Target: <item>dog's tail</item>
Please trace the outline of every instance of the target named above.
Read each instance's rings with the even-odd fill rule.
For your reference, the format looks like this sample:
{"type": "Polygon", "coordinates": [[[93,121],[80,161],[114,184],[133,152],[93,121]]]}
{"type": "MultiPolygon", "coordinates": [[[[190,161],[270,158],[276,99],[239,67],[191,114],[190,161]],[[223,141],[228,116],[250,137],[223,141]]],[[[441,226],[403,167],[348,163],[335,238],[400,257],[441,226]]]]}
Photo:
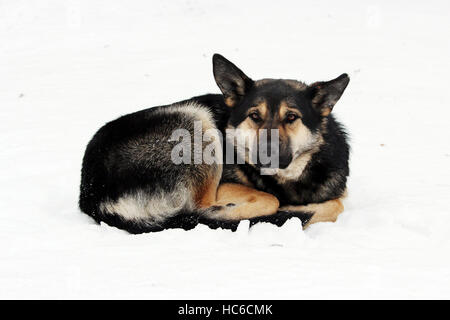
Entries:
{"type": "Polygon", "coordinates": [[[250,226],[253,226],[255,224],[264,222],[269,223],[276,225],[280,227],[288,220],[294,218],[298,218],[301,222],[303,227],[305,227],[314,215],[314,212],[306,211],[290,211],[278,210],[275,214],[271,215],[253,218],[250,221],[250,226]]]}
{"type": "Polygon", "coordinates": [[[212,229],[218,229],[218,228],[236,231],[240,221],[228,221],[212,219],[204,215],[202,211],[184,211],[184,210],[167,217],[162,221],[155,222],[155,220],[151,218],[147,219],[132,219],[134,220],[125,219],[119,214],[102,214],[91,215],[97,223],[103,222],[110,226],[116,227],[132,234],[139,234],[144,233],[157,232],[169,229],[177,229],[190,230],[194,228],[199,224],[206,225],[212,229]]]}
{"type": "Polygon", "coordinates": [[[131,220],[123,218],[121,215],[112,213],[113,214],[102,214],[95,217],[93,216],[97,223],[103,222],[109,225],[126,231],[132,234],[137,234],[162,231],[167,229],[178,228],[189,230],[194,228],[198,223],[199,217],[195,213],[189,212],[179,212],[174,215],[166,218],[165,220],[159,222],[155,222],[154,219],[135,219],[131,220]]]}
{"type": "MultiPolygon", "coordinates": [[[[112,214],[90,215],[95,219],[97,223],[103,222],[109,225],[126,231],[132,234],[137,234],[153,232],[157,232],[169,229],[177,229],[190,230],[194,228],[199,224],[205,225],[212,229],[222,229],[236,231],[240,221],[238,220],[217,220],[204,215],[202,211],[183,211],[178,212],[170,217],[166,217],[163,221],[157,223],[152,219],[127,220],[117,214],[112,214]]],[[[280,227],[289,219],[296,218],[300,220],[303,226],[308,223],[313,215],[313,212],[283,211],[279,211],[272,215],[259,217],[250,219],[250,227],[258,223],[268,223],[276,225],[280,227]]]]}

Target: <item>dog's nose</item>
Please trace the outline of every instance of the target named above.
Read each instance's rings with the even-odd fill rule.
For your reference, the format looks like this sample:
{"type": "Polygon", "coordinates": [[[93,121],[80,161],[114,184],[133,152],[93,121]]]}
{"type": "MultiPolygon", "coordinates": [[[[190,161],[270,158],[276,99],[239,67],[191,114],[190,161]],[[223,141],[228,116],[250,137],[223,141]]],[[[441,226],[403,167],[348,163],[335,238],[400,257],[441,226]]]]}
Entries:
{"type": "Polygon", "coordinates": [[[280,169],[284,169],[288,167],[292,160],[292,156],[291,154],[287,154],[279,157],[279,167],[280,169]]]}

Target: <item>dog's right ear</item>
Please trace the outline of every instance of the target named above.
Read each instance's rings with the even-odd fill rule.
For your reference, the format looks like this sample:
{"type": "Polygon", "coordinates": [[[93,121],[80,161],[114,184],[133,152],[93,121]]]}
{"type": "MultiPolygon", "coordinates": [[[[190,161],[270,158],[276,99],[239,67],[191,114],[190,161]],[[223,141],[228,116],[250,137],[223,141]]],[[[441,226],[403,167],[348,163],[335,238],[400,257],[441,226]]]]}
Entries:
{"type": "Polygon", "coordinates": [[[236,105],[254,84],[254,82],[247,76],[236,66],[221,55],[219,54],[213,54],[213,71],[214,77],[216,82],[223,94],[225,103],[230,107],[232,107],[236,105]]]}

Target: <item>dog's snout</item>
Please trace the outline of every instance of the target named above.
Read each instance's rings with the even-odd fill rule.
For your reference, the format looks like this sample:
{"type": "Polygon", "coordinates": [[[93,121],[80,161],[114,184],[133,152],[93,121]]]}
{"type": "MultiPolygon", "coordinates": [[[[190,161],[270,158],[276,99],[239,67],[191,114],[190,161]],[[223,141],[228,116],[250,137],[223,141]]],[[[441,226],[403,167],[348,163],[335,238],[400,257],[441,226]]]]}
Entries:
{"type": "Polygon", "coordinates": [[[292,161],[292,155],[289,153],[290,154],[280,155],[279,160],[279,168],[282,169],[283,169],[287,168],[292,161]]]}

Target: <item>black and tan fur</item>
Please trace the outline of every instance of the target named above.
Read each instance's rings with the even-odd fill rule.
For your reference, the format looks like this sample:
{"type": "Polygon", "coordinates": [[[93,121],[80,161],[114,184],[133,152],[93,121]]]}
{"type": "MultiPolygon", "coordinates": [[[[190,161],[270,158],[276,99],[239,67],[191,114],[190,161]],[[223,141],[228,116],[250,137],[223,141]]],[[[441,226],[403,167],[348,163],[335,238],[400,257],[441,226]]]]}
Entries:
{"type": "MultiPolygon", "coordinates": [[[[235,229],[240,220],[250,219],[252,224],[263,221],[280,225],[292,217],[299,217],[306,224],[322,221],[334,221],[343,208],[340,199],[344,195],[348,166],[348,147],[343,130],[330,113],[348,83],[348,77],[344,75],[332,81],[316,83],[310,86],[291,80],[266,80],[253,81],[229,61],[217,54],[213,59],[215,80],[224,95],[204,95],[170,105],[147,109],[127,115],[108,123],[99,130],[88,144],[83,161],[79,203],[81,210],[95,219],[134,233],[158,231],[170,228],[180,228],[189,229],[202,222],[213,228],[219,227],[235,229]],[[169,141],[173,130],[183,128],[194,134],[194,121],[201,121],[203,130],[216,128],[223,132],[228,128],[245,128],[255,130],[262,128],[278,128],[280,132],[280,166],[275,175],[261,175],[259,163],[238,165],[218,164],[174,164],[169,157],[176,141],[169,141]],[[288,126],[284,121],[286,117],[295,118],[288,126]],[[251,119],[256,112],[261,119],[257,121],[251,119]]],[[[217,148],[223,150],[223,144],[217,148]]]]}
{"type": "Polygon", "coordinates": [[[275,195],[280,202],[279,215],[260,218],[254,221],[263,221],[284,223],[285,219],[280,218],[280,213],[285,212],[287,217],[295,213],[304,213],[302,220],[307,225],[322,221],[334,221],[343,210],[342,199],[345,195],[348,172],[349,147],[345,131],[330,112],[341,96],[349,82],[349,77],[344,74],[333,80],[326,82],[317,82],[309,85],[293,80],[265,79],[257,81],[252,80],[233,64],[218,54],[214,58],[214,72],[216,81],[223,93],[228,106],[232,109],[227,127],[255,130],[264,129],[278,129],[280,140],[280,163],[273,175],[261,175],[259,164],[225,165],[222,182],[241,183],[250,187],[275,195]]]}

